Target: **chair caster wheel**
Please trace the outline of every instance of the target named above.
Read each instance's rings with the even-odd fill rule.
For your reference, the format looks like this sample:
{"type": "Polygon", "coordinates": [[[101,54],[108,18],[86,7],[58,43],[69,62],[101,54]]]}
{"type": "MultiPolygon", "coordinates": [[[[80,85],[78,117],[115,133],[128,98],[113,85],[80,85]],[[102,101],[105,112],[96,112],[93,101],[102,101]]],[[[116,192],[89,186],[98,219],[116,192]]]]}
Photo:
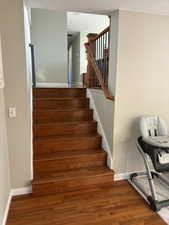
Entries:
{"type": "Polygon", "coordinates": [[[138,176],[137,173],[134,173],[130,175],[130,179],[132,182],[133,178],[134,178],[138,176]]]}

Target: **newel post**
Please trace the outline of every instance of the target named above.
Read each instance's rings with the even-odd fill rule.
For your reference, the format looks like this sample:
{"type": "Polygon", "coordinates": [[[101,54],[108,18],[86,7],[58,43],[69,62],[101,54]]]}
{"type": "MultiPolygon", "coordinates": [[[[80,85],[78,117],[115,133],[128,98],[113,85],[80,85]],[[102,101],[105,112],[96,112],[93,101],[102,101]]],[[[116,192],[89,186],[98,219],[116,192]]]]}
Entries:
{"type": "MultiPolygon", "coordinates": [[[[87,68],[86,81],[86,86],[89,88],[93,87],[94,82],[95,78],[95,72],[92,65],[91,64],[90,60],[89,59],[87,55],[88,60],[87,58],[88,62],[87,68]]],[[[92,51],[94,56],[95,56],[95,41],[94,43],[95,38],[99,35],[95,33],[90,33],[87,35],[88,41],[88,43],[92,51]]]]}

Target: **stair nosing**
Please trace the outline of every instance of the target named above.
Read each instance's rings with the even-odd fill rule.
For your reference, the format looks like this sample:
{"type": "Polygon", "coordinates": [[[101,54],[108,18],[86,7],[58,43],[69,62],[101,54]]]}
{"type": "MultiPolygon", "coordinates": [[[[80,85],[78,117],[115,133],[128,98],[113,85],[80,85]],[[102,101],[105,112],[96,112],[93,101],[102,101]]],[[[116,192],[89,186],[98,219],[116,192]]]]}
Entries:
{"type": "Polygon", "coordinates": [[[47,125],[55,125],[60,124],[58,125],[62,124],[66,124],[70,125],[77,124],[96,124],[97,122],[98,121],[91,119],[93,120],[88,120],[74,121],[64,121],[56,122],[58,121],[54,122],[43,122],[45,123],[41,122],[43,123],[33,124],[33,126],[44,125],[42,124],[47,125]]]}
{"type": "Polygon", "coordinates": [[[83,111],[83,109],[87,111],[89,108],[89,106],[79,106],[81,107],[74,106],[70,106],[70,110],[69,108],[63,109],[58,109],[58,110],[55,108],[48,108],[50,109],[46,108],[35,108],[37,107],[34,108],[33,113],[36,112],[42,111],[40,112],[44,111],[42,112],[46,111],[49,112],[47,111],[51,111],[60,112],[58,111],[62,112],[67,111],[67,112],[78,111],[83,111]]]}
{"type": "MultiPolygon", "coordinates": [[[[37,177],[34,178],[32,182],[32,184],[39,184],[50,183],[54,183],[60,181],[74,180],[83,179],[94,177],[105,176],[105,175],[107,176],[112,174],[113,176],[114,172],[114,171],[107,168],[104,168],[104,171],[101,171],[100,169],[100,173],[96,174],[95,173],[93,174],[88,174],[81,176],[80,175],[76,176],[60,177],[55,178],[54,176],[54,178],[50,178],[50,180],[46,179],[47,180],[42,180],[37,177]]],[[[95,169],[95,167],[90,167],[90,169],[95,169]]]]}
{"type": "MultiPolygon", "coordinates": [[[[63,112],[68,112],[72,111],[70,112],[74,111],[72,112],[86,111],[92,111],[93,113],[93,109],[87,108],[82,108],[76,109],[72,108],[74,109],[57,109],[59,110],[53,109],[45,109],[46,112],[46,110],[51,111],[55,111],[60,112],[58,111],[63,112]]],[[[34,109],[33,113],[34,112],[44,111],[44,110],[40,108],[41,109],[34,109]]]]}
{"type": "Polygon", "coordinates": [[[84,90],[88,88],[82,87],[33,87],[34,90],[43,89],[50,89],[48,90],[55,89],[64,89],[68,90],[75,89],[80,89],[84,90]]]}
{"type": "Polygon", "coordinates": [[[76,99],[81,100],[89,100],[89,98],[85,97],[77,97],[63,98],[58,98],[54,97],[50,98],[52,97],[48,98],[43,98],[37,97],[33,99],[33,101],[42,100],[52,100],[50,101],[58,100],[62,100],[60,101],[67,100],[71,100],[72,102],[72,99],[78,100],[76,99]]]}
{"type": "MultiPolygon", "coordinates": [[[[78,150],[76,150],[74,155],[60,156],[53,156],[53,158],[44,158],[46,157],[38,159],[38,158],[35,154],[34,157],[33,161],[35,162],[44,161],[53,161],[59,159],[66,159],[77,158],[85,156],[101,155],[105,155],[106,154],[106,150],[105,152],[102,148],[98,149],[94,149],[99,151],[92,152],[92,151],[91,149],[91,153],[87,152],[84,152],[87,150],[83,150],[83,154],[81,151],[80,156],[77,151],[78,150]]],[[[88,150],[90,150],[89,148],[88,150]]]]}
{"type": "Polygon", "coordinates": [[[34,137],[34,140],[38,140],[38,139],[40,140],[53,139],[51,140],[56,139],[58,140],[59,138],[60,140],[63,139],[67,139],[72,140],[70,139],[85,138],[93,138],[95,137],[102,138],[102,136],[96,132],[97,133],[93,133],[96,135],[91,134],[78,136],[69,136],[71,135],[63,136],[64,135],[60,136],[46,136],[34,137]]]}

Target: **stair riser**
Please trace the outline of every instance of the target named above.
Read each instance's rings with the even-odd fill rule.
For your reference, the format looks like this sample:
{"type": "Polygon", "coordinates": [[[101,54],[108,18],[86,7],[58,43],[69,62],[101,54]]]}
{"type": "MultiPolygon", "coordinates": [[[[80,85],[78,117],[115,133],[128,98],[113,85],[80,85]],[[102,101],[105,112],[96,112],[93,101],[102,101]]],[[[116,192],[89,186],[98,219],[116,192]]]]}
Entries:
{"type": "Polygon", "coordinates": [[[97,129],[97,123],[95,123],[91,122],[93,123],[79,124],[67,124],[61,123],[54,125],[56,124],[40,124],[34,125],[33,134],[34,132],[34,137],[51,136],[56,136],[69,135],[74,136],[91,134],[96,133],[97,129]]]}
{"type": "Polygon", "coordinates": [[[76,139],[69,139],[71,140],[63,139],[56,139],[50,140],[52,139],[42,140],[34,140],[34,153],[47,153],[68,150],[77,150],[82,149],[80,150],[89,149],[97,149],[101,147],[101,138],[100,136],[98,137],[89,137],[81,138],[77,137],[76,139]]]}
{"type": "Polygon", "coordinates": [[[113,175],[102,175],[104,176],[93,177],[89,177],[85,179],[80,178],[69,180],[60,181],[53,183],[35,184],[33,184],[33,195],[36,196],[52,194],[56,194],[65,192],[76,191],[81,190],[94,188],[105,187],[111,185],[112,185],[113,179],[113,175]]]}
{"type": "Polygon", "coordinates": [[[58,111],[53,111],[47,110],[49,111],[36,111],[33,113],[33,117],[34,123],[38,123],[57,122],[64,122],[83,121],[87,121],[92,120],[93,116],[93,110],[75,111],[64,111],[56,112],[58,111]]]}
{"type": "Polygon", "coordinates": [[[68,158],[52,160],[39,161],[35,160],[34,163],[34,173],[37,174],[43,172],[51,172],[64,171],[68,171],[74,169],[78,169],[88,167],[97,167],[101,166],[101,167],[106,165],[106,160],[107,158],[106,153],[101,153],[103,154],[89,155],[82,156],[76,157],[68,158]]]}
{"type": "Polygon", "coordinates": [[[89,99],[85,98],[86,99],[79,99],[63,100],[42,100],[40,99],[34,100],[33,104],[34,109],[48,109],[46,110],[52,109],[59,110],[74,109],[78,109],[89,108],[89,99]]]}
{"type": "Polygon", "coordinates": [[[81,97],[85,97],[86,95],[86,89],[80,88],[68,88],[70,89],[66,88],[35,88],[37,89],[33,89],[33,96],[36,98],[66,98],[81,97]]]}

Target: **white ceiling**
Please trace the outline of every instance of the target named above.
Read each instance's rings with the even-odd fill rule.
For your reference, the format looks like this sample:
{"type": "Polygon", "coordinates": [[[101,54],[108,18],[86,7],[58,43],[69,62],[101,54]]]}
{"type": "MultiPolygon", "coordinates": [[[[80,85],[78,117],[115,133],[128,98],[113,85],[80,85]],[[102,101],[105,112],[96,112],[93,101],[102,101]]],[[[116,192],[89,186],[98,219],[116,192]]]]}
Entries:
{"type": "Polygon", "coordinates": [[[101,15],[82,13],[68,12],[67,15],[67,22],[68,32],[89,32],[95,32],[99,33],[107,27],[108,27],[110,22],[108,16],[106,15],[101,15]]]}
{"type": "Polygon", "coordinates": [[[26,0],[24,1],[28,2],[29,6],[33,8],[39,8],[54,9],[60,11],[75,11],[80,12],[99,13],[109,13],[115,9],[120,9],[118,8],[144,12],[169,15],[169,0],[102,0],[50,0],[26,0]]]}

